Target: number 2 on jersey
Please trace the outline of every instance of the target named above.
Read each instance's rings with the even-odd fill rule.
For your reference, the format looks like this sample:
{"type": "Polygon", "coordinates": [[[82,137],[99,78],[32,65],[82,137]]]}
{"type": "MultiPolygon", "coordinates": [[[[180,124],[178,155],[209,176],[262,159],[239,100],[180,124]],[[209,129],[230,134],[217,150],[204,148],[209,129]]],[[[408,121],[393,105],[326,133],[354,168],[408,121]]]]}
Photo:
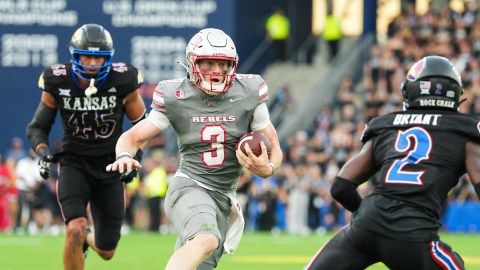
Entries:
{"type": "Polygon", "coordinates": [[[412,171],[403,169],[405,166],[411,164],[417,164],[424,160],[429,158],[430,150],[431,152],[432,142],[431,137],[425,129],[418,127],[414,127],[404,131],[399,131],[395,143],[395,150],[402,153],[410,150],[404,158],[395,160],[387,172],[385,179],[385,183],[392,184],[401,184],[422,185],[423,183],[421,177],[425,171],[412,171]]]}

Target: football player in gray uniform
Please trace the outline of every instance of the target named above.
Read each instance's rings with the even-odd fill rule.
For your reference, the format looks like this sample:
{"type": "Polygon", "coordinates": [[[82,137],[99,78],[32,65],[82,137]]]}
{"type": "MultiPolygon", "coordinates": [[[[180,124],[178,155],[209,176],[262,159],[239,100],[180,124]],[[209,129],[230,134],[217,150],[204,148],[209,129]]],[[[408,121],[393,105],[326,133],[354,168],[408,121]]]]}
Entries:
{"type": "Polygon", "coordinates": [[[167,217],[173,222],[178,233],[176,248],[165,269],[212,269],[216,267],[223,253],[233,253],[239,242],[243,231],[243,220],[239,203],[235,199],[237,184],[240,174],[244,168],[261,177],[268,178],[280,165],[283,158],[276,130],[270,121],[268,109],[265,103],[268,99],[268,87],[260,75],[236,74],[238,59],[235,45],[230,37],[221,30],[210,28],[201,30],[189,42],[186,49],[186,61],[187,77],[171,80],[161,81],[155,89],[149,116],[121,136],[117,142],[116,151],[117,157],[115,162],[107,166],[107,171],[117,171],[121,173],[141,167],[140,163],[132,158],[139,147],[171,125],[176,133],[181,158],[178,170],[170,183],[165,203],[167,217]],[[273,145],[270,156],[262,142],[262,154],[257,157],[247,147],[247,155],[235,149],[235,145],[243,134],[251,130],[259,131],[266,135],[273,145]]]}

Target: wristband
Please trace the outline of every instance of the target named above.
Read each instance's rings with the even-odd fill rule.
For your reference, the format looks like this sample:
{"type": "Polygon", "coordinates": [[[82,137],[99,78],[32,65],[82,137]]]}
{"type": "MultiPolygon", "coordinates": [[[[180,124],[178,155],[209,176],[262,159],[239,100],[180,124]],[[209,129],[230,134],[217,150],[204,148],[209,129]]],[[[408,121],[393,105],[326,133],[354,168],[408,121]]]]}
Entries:
{"type": "Polygon", "coordinates": [[[125,157],[130,157],[128,158],[132,159],[132,155],[128,152],[124,151],[125,152],[121,152],[116,156],[116,160],[120,160],[118,159],[125,157]]]}
{"type": "Polygon", "coordinates": [[[274,174],[275,164],[271,162],[268,164],[271,168],[272,170],[272,176],[274,174]]]}

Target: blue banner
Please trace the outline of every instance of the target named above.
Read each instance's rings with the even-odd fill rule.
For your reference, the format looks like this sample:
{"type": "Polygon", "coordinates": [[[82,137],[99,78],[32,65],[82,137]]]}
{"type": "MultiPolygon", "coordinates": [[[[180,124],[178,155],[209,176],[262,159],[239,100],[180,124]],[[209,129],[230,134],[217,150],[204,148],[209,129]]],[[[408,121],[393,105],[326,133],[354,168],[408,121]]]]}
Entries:
{"type": "Polygon", "coordinates": [[[465,202],[451,202],[449,203],[444,217],[442,221],[444,226],[448,231],[455,232],[480,232],[480,202],[471,202],[467,201],[465,202]]]}
{"type": "MultiPolygon", "coordinates": [[[[88,0],[78,1],[56,0],[0,0],[0,79],[2,83],[0,90],[0,153],[4,153],[9,146],[13,137],[21,137],[28,146],[25,134],[25,127],[31,119],[39,103],[41,92],[36,84],[43,67],[56,63],[69,62],[71,57],[68,51],[69,41],[74,31],[82,25],[88,23],[102,24],[111,34],[114,42],[115,53],[113,61],[131,63],[142,71],[146,82],[142,95],[148,100],[151,96],[152,89],[160,80],[184,76],[185,69],[176,62],[185,62],[185,48],[189,39],[202,28],[213,27],[222,29],[235,40],[234,0],[88,0]]],[[[56,138],[62,137],[58,118],[50,137],[50,143],[56,138]]]]}

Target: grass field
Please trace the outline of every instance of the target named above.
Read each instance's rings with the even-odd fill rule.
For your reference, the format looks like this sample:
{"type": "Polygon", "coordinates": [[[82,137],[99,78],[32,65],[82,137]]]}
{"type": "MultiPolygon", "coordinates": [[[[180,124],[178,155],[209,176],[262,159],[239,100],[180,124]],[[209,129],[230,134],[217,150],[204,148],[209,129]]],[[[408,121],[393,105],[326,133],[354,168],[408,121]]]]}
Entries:
{"type": "MultiPolygon", "coordinates": [[[[301,270],[322,244],[333,235],[329,234],[322,236],[292,236],[284,235],[274,236],[264,233],[245,233],[238,250],[234,255],[224,255],[217,269],[230,270],[289,270],[296,269],[301,270]]],[[[164,269],[167,261],[172,252],[175,241],[175,235],[164,235],[138,232],[123,236],[114,259],[108,262],[103,261],[91,250],[86,262],[86,269],[95,270],[113,269],[118,270],[145,270],[164,269]]],[[[64,236],[21,236],[0,234],[0,270],[50,270],[63,269],[61,260],[64,236]]],[[[465,260],[467,269],[471,270],[480,269],[480,234],[444,234],[440,237],[452,246],[465,260]]],[[[368,268],[368,270],[381,270],[387,268],[381,264],[377,264],[368,268]]]]}

